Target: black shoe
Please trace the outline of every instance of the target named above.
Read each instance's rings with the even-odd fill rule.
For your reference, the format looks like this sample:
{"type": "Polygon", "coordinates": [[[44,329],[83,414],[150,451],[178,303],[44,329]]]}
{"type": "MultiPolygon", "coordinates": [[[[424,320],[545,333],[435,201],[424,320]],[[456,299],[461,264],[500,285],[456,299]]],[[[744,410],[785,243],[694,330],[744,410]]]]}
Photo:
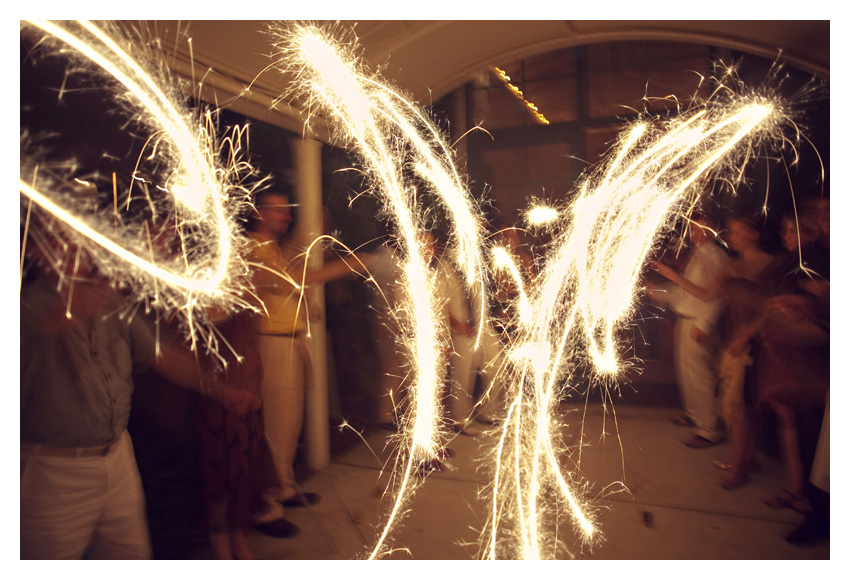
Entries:
{"type": "Polygon", "coordinates": [[[314,505],[319,502],[321,498],[319,494],[310,492],[307,492],[302,494],[298,494],[286,500],[280,501],[281,505],[292,508],[299,507],[305,507],[314,505]]]}
{"type": "Polygon", "coordinates": [[[443,470],[444,466],[443,462],[439,459],[433,458],[434,459],[424,460],[419,463],[417,474],[421,477],[423,477],[432,472],[441,471],[443,470]]]}
{"type": "Polygon", "coordinates": [[[501,425],[501,421],[492,419],[486,416],[480,415],[474,419],[481,424],[493,427],[497,427],[501,425]]]}
{"type": "Polygon", "coordinates": [[[300,532],[300,528],[296,525],[283,518],[278,518],[278,519],[263,523],[257,524],[256,523],[255,528],[262,533],[269,536],[279,538],[286,538],[295,536],[300,532]]]}
{"type": "Polygon", "coordinates": [[[809,516],[802,525],[798,527],[786,536],[786,541],[793,545],[807,545],[829,536],[829,524],[827,519],[814,516],[809,516]]]}

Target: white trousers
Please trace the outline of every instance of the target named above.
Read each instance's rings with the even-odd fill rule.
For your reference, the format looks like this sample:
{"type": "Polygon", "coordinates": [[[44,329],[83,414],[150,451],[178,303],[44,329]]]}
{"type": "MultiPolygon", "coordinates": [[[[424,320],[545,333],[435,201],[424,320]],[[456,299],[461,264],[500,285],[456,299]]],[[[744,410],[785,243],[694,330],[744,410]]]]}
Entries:
{"type": "Polygon", "coordinates": [[[703,345],[690,336],[695,325],[693,319],[680,318],[676,325],[676,354],[675,361],[681,397],[685,413],[695,424],[695,434],[711,441],[717,441],[723,436],[718,427],[719,417],[715,395],[718,380],[715,370],[715,342],[710,336],[703,345]]]}
{"type": "Polygon", "coordinates": [[[451,357],[451,379],[450,400],[448,405],[449,417],[463,425],[478,415],[489,417],[498,412],[502,397],[501,389],[493,380],[501,360],[501,344],[493,332],[484,331],[479,346],[475,349],[475,338],[457,334],[452,334],[453,353],[451,357]],[[482,380],[482,397],[476,406],[474,399],[475,377],[480,373],[482,380]]]}
{"type": "Polygon", "coordinates": [[[402,403],[405,396],[402,387],[406,364],[398,337],[387,327],[379,323],[376,335],[380,368],[380,376],[376,408],[376,415],[378,423],[390,423],[395,422],[402,411],[402,403]]]}
{"type": "Polygon", "coordinates": [[[100,457],[55,457],[22,450],[20,490],[21,494],[21,559],[79,559],[86,555],[92,559],[150,559],[151,552],[142,484],[129,434],[125,431],[108,455],[100,457]]]}
{"type": "Polygon", "coordinates": [[[828,391],[827,396],[827,401],[821,430],[811,471],[810,482],[825,492],[830,492],[830,400],[828,391]]]}

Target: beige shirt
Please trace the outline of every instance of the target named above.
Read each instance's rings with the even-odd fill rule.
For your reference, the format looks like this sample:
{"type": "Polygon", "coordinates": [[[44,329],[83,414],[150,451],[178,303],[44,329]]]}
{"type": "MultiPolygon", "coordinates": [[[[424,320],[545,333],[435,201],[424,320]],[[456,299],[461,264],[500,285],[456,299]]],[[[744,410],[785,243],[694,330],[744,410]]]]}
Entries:
{"type": "Polygon", "coordinates": [[[258,332],[262,334],[287,335],[307,330],[307,305],[301,298],[301,292],[286,276],[296,280],[300,279],[299,272],[295,272],[276,240],[263,238],[255,233],[250,233],[256,244],[250,254],[249,260],[255,263],[253,280],[261,305],[261,313],[258,317],[258,332]]]}

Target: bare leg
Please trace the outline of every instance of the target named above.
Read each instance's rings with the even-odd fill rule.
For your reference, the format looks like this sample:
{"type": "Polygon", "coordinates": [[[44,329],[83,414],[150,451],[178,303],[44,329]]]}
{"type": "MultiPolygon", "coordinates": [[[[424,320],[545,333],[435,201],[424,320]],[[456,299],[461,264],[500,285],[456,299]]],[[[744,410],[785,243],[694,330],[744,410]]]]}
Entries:
{"type": "Polygon", "coordinates": [[[793,409],[783,404],[773,403],[773,407],[779,420],[779,439],[786,471],[787,483],[787,490],[799,498],[805,498],[805,474],[801,456],[796,422],[793,409]]]}
{"type": "Polygon", "coordinates": [[[729,427],[732,443],[732,450],[731,469],[729,475],[725,477],[724,485],[728,490],[738,486],[744,483],[745,473],[745,466],[748,460],[749,451],[748,446],[749,433],[750,425],[745,412],[729,421],[729,427]]]}
{"type": "Polygon", "coordinates": [[[223,560],[229,560],[233,559],[233,554],[231,550],[230,534],[222,532],[218,533],[210,533],[210,540],[216,559],[223,560]]]}
{"type": "Polygon", "coordinates": [[[745,409],[740,416],[730,421],[729,425],[732,441],[732,453],[730,474],[724,479],[723,486],[728,489],[738,488],[746,479],[746,471],[756,465],[753,451],[756,426],[756,413],[751,409],[745,409]]]}
{"type": "Polygon", "coordinates": [[[247,536],[246,530],[239,529],[234,531],[230,536],[230,547],[233,555],[236,559],[243,560],[254,560],[255,558],[246,540],[247,536]]]}
{"type": "MultiPolygon", "coordinates": [[[[210,540],[216,559],[225,560],[233,560],[233,555],[231,549],[230,538],[230,534],[226,532],[215,532],[211,531],[209,534],[210,540]]],[[[226,504],[225,499],[211,505],[209,509],[208,519],[210,530],[226,530],[226,520],[225,516],[226,510],[226,504]]]]}

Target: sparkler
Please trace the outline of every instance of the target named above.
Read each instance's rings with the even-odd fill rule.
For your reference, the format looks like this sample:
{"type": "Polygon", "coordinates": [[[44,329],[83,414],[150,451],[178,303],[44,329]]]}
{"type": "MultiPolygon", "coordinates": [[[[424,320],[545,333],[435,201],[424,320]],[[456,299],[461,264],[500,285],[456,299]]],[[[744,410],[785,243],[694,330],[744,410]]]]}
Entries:
{"type": "Polygon", "coordinates": [[[119,203],[119,191],[114,191],[113,212],[103,212],[81,202],[62,181],[38,171],[40,163],[22,153],[20,188],[22,198],[37,206],[53,224],[60,224],[64,234],[80,242],[104,276],[134,293],[137,298],[164,312],[180,312],[194,351],[201,336],[210,351],[217,354],[217,340],[205,322],[210,309],[228,312],[236,305],[248,306],[244,293],[249,271],[244,259],[248,241],[239,234],[236,217],[247,201],[250,191],[240,184],[253,171],[247,163],[238,161],[239,131],[223,143],[231,148],[227,166],[217,160],[221,147],[215,141],[212,115],[208,112],[199,123],[179,103],[172,79],[153,67],[154,59],[136,60],[145,51],[122,34],[91,22],[24,21],[22,26],[44,33],[44,42],[58,43],[57,51],[67,55],[83,70],[115,87],[115,97],[151,135],[137,166],[134,182],[119,203]],[[160,191],[151,196],[137,169],[144,164],[166,165],[166,180],[156,188],[160,191]],[[151,219],[137,220],[138,210],[130,209],[142,200],[151,219]],[[166,247],[180,248],[175,251],[165,251],[166,247]]]}
{"type": "Polygon", "coordinates": [[[527,223],[532,226],[539,226],[556,222],[559,218],[558,210],[552,207],[541,205],[536,205],[527,211],[525,218],[527,223]]]}

